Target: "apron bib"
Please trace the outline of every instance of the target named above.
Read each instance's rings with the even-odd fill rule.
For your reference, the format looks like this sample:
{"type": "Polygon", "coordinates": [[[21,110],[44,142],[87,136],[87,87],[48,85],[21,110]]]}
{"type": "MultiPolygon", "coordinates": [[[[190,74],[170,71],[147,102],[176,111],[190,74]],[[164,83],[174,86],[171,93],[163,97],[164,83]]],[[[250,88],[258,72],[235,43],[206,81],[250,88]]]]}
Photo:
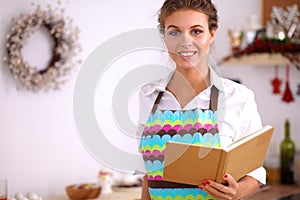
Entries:
{"type": "Polygon", "coordinates": [[[197,187],[198,186],[177,183],[173,182],[163,181],[164,159],[166,143],[168,141],[173,141],[220,148],[220,139],[217,122],[218,89],[213,85],[211,88],[210,102],[209,109],[202,109],[198,108],[190,110],[161,110],[157,109],[160,100],[164,92],[159,93],[156,99],[143,131],[140,143],[140,150],[141,150],[148,178],[148,189],[151,199],[152,200],[196,200],[215,199],[197,187]]]}

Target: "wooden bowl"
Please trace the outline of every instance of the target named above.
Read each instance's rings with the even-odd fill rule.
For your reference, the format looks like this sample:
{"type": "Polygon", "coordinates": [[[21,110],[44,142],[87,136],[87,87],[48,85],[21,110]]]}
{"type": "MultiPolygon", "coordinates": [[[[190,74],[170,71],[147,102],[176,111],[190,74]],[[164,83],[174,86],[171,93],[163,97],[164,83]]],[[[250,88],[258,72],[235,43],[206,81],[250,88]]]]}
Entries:
{"type": "Polygon", "coordinates": [[[73,184],[75,185],[70,185],[66,187],[66,191],[69,198],[73,200],[79,200],[90,199],[94,199],[98,197],[101,191],[101,186],[94,184],[73,184]]]}

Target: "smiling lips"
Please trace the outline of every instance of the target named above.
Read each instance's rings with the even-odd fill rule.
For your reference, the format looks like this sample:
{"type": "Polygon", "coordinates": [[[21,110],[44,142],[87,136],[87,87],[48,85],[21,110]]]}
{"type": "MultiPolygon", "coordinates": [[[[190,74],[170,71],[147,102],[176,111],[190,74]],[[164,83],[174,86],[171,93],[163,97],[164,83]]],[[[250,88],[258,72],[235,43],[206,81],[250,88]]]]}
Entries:
{"type": "Polygon", "coordinates": [[[178,55],[184,58],[189,58],[193,56],[198,52],[196,51],[181,51],[183,52],[178,52],[178,55]]]}

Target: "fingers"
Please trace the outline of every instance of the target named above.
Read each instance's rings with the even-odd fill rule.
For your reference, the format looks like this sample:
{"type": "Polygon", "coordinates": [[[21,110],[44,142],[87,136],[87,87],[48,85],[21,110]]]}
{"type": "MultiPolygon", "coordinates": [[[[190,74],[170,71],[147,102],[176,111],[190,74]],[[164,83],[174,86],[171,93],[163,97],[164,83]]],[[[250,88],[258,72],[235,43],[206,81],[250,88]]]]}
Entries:
{"type": "Polygon", "coordinates": [[[231,200],[235,199],[237,191],[238,185],[237,183],[231,175],[227,174],[225,174],[223,178],[228,182],[228,186],[225,186],[219,183],[214,182],[209,180],[203,181],[199,187],[199,188],[220,200],[231,200]]]}
{"type": "Polygon", "coordinates": [[[236,189],[238,185],[235,179],[229,174],[224,174],[223,179],[228,183],[228,187],[235,188],[236,189]]]}
{"type": "Polygon", "coordinates": [[[213,181],[205,180],[207,181],[202,182],[202,184],[198,187],[207,193],[215,197],[219,200],[229,200],[233,199],[234,193],[230,191],[231,189],[221,184],[217,183],[213,181]]]}
{"type": "Polygon", "coordinates": [[[228,184],[226,189],[226,193],[230,195],[228,196],[234,197],[231,199],[235,199],[235,198],[237,195],[238,188],[238,184],[236,180],[229,174],[224,174],[223,178],[228,184]]]}

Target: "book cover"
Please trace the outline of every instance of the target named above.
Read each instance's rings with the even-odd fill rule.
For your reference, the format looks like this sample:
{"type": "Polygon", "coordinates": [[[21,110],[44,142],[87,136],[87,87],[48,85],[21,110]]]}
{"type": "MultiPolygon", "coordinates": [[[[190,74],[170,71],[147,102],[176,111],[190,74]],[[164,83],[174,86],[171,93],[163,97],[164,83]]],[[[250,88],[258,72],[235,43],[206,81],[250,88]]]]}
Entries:
{"type": "Polygon", "coordinates": [[[263,165],[264,160],[271,140],[274,128],[268,125],[255,132],[247,135],[235,141],[224,149],[218,148],[213,148],[183,143],[173,142],[167,142],[165,156],[163,180],[194,185],[200,185],[201,182],[208,179],[221,183],[223,182],[223,178],[224,173],[229,173],[237,180],[252,171],[263,165]]]}

